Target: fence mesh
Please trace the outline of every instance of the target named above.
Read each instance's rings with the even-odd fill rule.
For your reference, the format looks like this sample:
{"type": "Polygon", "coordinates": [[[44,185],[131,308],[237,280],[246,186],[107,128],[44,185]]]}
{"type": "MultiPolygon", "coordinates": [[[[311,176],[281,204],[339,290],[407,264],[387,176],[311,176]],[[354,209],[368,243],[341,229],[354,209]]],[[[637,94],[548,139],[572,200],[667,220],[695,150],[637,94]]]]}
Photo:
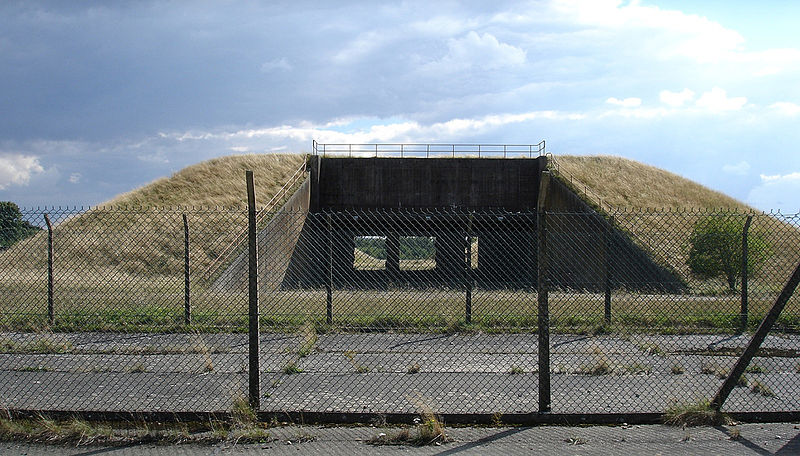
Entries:
{"type": "MultiPolygon", "coordinates": [[[[315,213],[281,211],[258,218],[261,410],[379,413],[414,412],[426,406],[440,413],[525,413],[539,411],[539,351],[549,352],[553,413],[663,412],[674,403],[696,402],[713,396],[800,259],[800,217],[769,214],[661,212],[545,213],[414,211],[362,211],[315,213]],[[547,288],[550,344],[539,348],[539,299],[542,286],[547,288]]],[[[24,229],[4,225],[0,269],[0,398],[5,408],[49,410],[222,411],[248,392],[248,291],[247,210],[239,209],[50,210],[22,210],[24,229]]],[[[723,411],[800,411],[800,297],[792,298],[723,411]]]]}

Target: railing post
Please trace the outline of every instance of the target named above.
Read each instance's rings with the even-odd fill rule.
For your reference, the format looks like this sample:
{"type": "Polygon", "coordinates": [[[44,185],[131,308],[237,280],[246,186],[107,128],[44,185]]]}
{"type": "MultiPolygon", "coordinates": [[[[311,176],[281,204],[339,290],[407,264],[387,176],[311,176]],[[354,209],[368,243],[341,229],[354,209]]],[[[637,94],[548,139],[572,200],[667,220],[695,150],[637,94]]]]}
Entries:
{"type": "Polygon", "coordinates": [[[538,308],[537,330],[538,334],[538,396],[540,413],[546,413],[551,411],[550,358],[549,334],[550,328],[548,293],[548,273],[547,222],[546,199],[549,182],[549,173],[545,171],[541,175],[538,203],[537,207],[538,211],[537,221],[538,225],[537,282],[538,308]]]}
{"type": "Polygon", "coordinates": [[[184,323],[188,326],[191,322],[191,313],[190,290],[190,270],[189,239],[189,233],[187,215],[183,212],[182,217],[184,233],[184,323]]]}
{"type": "Polygon", "coordinates": [[[332,227],[332,219],[331,214],[327,214],[327,246],[326,283],[326,321],[328,325],[332,324],[332,294],[333,282],[333,250],[332,227]]]}
{"type": "Polygon", "coordinates": [[[741,298],[740,321],[740,327],[743,332],[747,328],[748,320],[748,234],[752,219],[752,215],[748,215],[743,229],[742,242],[742,253],[741,276],[741,298]]]}
{"type": "Polygon", "coordinates": [[[249,384],[249,404],[253,410],[258,410],[260,406],[260,383],[259,360],[259,313],[258,290],[258,256],[256,222],[256,201],[254,187],[253,174],[252,170],[246,170],[246,177],[248,204],[248,293],[248,313],[249,319],[248,332],[249,346],[248,344],[249,364],[248,376],[249,384]]]}
{"type": "Polygon", "coordinates": [[[466,281],[465,286],[466,291],[465,304],[465,319],[467,324],[472,323],[472,293],[473,289],[472,262],[472,228],[474,215],[470,212],[466,235],[466,241],[467,245],[465,251],[465,277],[466,281]]]}
{"type": "Polygon", "coordinates": [[[54,288],[53,265],[53,231],[51,222],[48,214],[45,212],[44,217],[48,232],[47,247],[48,254],[47,265],[47,312],[49,325],[54,325],[54,288]]]}

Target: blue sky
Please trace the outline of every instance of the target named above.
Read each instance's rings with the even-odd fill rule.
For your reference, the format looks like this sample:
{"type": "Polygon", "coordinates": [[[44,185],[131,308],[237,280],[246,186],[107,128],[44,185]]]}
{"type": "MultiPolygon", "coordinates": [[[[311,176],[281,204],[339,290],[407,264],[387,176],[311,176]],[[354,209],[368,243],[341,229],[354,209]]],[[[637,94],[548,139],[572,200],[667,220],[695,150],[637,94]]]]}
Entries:
{"type": "Polygon", "coordinates": [[[281,2],[1,2],[0,20],[0,200],[12,200],[23,206],[97,204],[198,161],[234,153],[309,152],[312,140],[341,143],[412,142],[537,143],[544,138],[553,154],[607,154],[624,156],[669,170],[731,195],[762,210],[800,211],[800,35],[792,28],[800,18],[798,2],[572,0],[520,2],[281,2]]]}

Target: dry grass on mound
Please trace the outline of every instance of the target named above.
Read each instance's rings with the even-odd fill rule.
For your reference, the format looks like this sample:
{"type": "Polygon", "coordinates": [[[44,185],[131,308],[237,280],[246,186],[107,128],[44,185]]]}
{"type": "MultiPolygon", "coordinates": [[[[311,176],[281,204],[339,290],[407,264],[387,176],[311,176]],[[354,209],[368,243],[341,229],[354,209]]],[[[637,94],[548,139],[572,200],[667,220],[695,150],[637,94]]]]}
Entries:
{"type": "MultiPolygon", "coordinates": [[[[81,271],[79,275],[91,275],[92,271],[103,271],[100,275],[107,278],[131,274],[150,276],[179,274],[183,267],[183,230],[182,213],[187,213],[190,235],[190,253],[194,270],[201,270],[224,252],[226,247],[239,236],[246,227],[246,201],[245,170],[254,170],[257,205],[265,205],[283,186],[303,164],[306,156],[298,154],[270,155],[242,155],[221,157],[187,167],[171,176],[157,180],[139,189],[121,195],[87,212],[59,219],[54,213],[54,248],[59,274],[63,277],[72,269],[81,271]]],[[[34,269],[45,270],[47,232],[43,231],[0,253],[0,276],[10,282],[25,281],[23,272],[34,269]]]]}
{"type": "Polygon", "coordinates": [[[662,208],[681,209],[723,209],[754,210],[742,202],[673,173],[632,160],[613,156],[573,156],[566,155],[554,157],[559,169],[571,177],[578,188],[588,187],[590,193],[594,193],[603,200],[604,204],[617,208],[634,209],[662,208]]]}
{"type": "Polygon", "coordinates": [[[118,196],[99,206],[128,207],[200,206],[205,207],[246,207],[247,201],[245,182],[245,170],[253,170],[257,200],[259,206],[266,204],[271,197],[278,192],[305,160],[305,156],[301,154],[274,154],[254,155],[236,155],[216,158],[187,167],[169,177],[161,178],[143,187],[118,196]]]}

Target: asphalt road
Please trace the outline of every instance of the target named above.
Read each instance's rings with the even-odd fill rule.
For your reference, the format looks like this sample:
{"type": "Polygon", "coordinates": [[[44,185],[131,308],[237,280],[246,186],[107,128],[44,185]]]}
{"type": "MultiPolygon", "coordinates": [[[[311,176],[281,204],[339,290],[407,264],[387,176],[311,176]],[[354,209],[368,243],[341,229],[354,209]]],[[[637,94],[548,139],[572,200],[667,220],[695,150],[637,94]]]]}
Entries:
{"type": "Polygon", "coordinates": [[[257,444],[237,444],[232,442],[210,445],[187,444],[179,445],[128,444],[89,446],[62,446],[8,442],[0,443],[0,452],[5,455],[49,456],[54,455],[88,456],[161,455],[229,454],[233,455],[262,454],[367,454],[474,455],[497,454],[578,455],[607,455],[630,454],[667,455],[701,454],[705,456],[716,455],[800,455],[800,425],[789,423],[741,424],[733,426],[678,428],[659,425],[567,427],[550,426],[527,428],[445,428],[452,441],[438,446],[413,447],[409,446],[375,446],[367,442],[381,433],[390,434],[397,428],[347,427],[287,427],[271,429],[272,442],[257,444]]]}
{"type": "MultiPolygon", "coordinates": [[[[296,334],[263,334],[260,359],[262,410],[382,413],[417,413],[422,404],[440,413],[535,413],[538,402],[538,350],[536,334],[476,334],[332,333],[317,335],[311,342],[296,334]]],[[[5,333],[0,336],[11,349],[0,355],[0,406],[10,408],[54,410],[193,411],[228,411],[234,398],[247,391],[247,342],[244,334],[138,334],[81,333],[57,334],[5,333]]],[[[551,339],[552,411],[556,413],[662,412],[675,402],[694,402],[712,396],[722,382],[718,375],[729,369],[737,359],[732,353],[746,345],[748,336],[712,335],[597,335],[552,334],[551,339]]],[[[773,411],[800,410],[800,336],[770,336],[763,346],[767,351],[753,361],[758,370],[747,373],[748,385],[735,389],[723,410],[732,411],[773,411]],[[767,395],[751,391],[756,381],[770,389],[767,395]]]]}

